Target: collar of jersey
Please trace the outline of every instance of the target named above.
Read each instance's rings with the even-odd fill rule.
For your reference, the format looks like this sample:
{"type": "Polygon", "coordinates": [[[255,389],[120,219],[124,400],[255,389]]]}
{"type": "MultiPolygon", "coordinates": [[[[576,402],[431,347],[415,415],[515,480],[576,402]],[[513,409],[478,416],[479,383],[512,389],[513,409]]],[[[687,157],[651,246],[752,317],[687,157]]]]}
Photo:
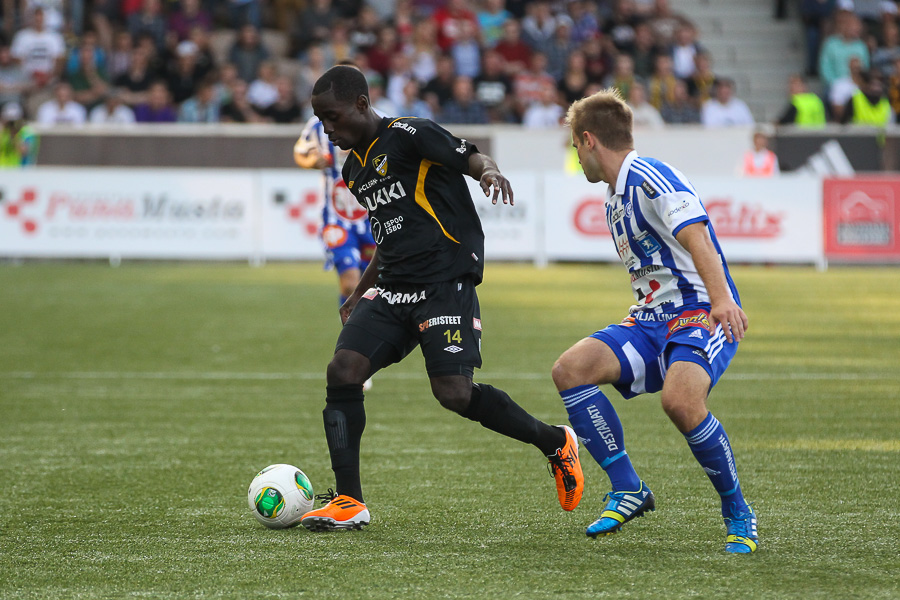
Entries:
{"type": "Polygon", "coordinates": [[[381,134],[387,127],[390,122],[392,122],[389,118],[383,117],[376,131],[375,137],[366,150],[365,157],[361,157],[355,149],[352,150],[353,153],[364,167],[368,160],[368,154],[372,148],[379,139],[381,134]]]}
{"type": "MultiPolygon", "coordinates": [[[[628,174],[630,170],[632,162],[637,158],[637,154],[635,150],[632,150],[625,158],[619,172],[616,180],[615,195],[624,195],[625,191],[628,174]]],[[[613,194],[609,194],[610,198],[613,194]]]]}

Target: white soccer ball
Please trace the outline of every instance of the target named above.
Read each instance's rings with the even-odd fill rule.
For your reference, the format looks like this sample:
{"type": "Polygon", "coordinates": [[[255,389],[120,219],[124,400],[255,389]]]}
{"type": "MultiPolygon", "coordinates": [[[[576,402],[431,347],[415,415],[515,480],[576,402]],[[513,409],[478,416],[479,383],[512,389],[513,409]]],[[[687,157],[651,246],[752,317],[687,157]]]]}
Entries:
{"type": "Polygon", "coordinates": [[[309,479],[299,468],[286,464],[273,464],[260,471],[251,482],[248,492],[248,503],[251,511],[256,519],[268,528],[277,529],[287,528],[298,524],[304,514],[312,510],[314,502],[314,491],[309,479]]]}

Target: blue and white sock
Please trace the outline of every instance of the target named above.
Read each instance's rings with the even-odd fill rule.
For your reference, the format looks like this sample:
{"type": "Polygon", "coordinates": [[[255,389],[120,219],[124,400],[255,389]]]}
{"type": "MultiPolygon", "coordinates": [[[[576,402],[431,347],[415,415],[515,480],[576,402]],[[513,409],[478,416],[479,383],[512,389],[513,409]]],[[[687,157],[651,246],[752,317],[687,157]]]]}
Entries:
{"type": "Polygon", "coordinates": [[[640,489],[641,481],[634,469],[625,449],[622,426],[614,407],[597,386],[591,385],[582,385],[560,392],[572,427],[592,456],[608,475],[614,491],[635,491],[640,489]]]}
{"type": "Polygon", "coordinates": [[[733,452],[727,435],[724,428],[712,414],[708,413],[705,419],[694,429],[684,435],[693,454],[708,476],[722,500],[722,515],[727,518],[741,514],[747,510],[747,505],[742,493],[737,473],[733,452]]]}

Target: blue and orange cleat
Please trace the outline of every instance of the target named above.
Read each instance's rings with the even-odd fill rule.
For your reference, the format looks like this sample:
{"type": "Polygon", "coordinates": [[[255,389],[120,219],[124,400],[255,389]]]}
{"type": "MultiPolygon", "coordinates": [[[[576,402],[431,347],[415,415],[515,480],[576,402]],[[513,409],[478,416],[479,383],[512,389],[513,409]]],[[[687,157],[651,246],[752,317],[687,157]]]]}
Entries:
{"type": "Polygon", "coordinates": [[[751,553],[756,551],[758,547],[757,518],[752,508],[748,506],[746,512],[724,519],[727,531],[726,546],[726,552],[733,553],[751,553]]]}
{"type": "Polygon", "coordinates": [[[586,535],[593,538],[614,534],[628,521],[641,516],[646,512],[655,510],[655,499],[654,495],[645,482],[641,481],[641,488],[636,491],[627,491],[611,492],[606,495],[608,501],[600,517],[587,528],[586,535]]]}

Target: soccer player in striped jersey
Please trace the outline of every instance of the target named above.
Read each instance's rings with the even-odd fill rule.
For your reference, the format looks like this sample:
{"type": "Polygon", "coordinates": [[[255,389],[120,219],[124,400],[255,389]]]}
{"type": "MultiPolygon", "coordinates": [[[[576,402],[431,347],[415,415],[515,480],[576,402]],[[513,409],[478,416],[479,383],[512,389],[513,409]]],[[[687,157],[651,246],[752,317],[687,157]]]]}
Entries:
{"type": "Polygon", "coordinates": [[[692,184],[676,168],[658,160],[638,156],[634,149],[631,111],[616,91],[604,90],[574,103],[566,114],[575,148],[588,182],[607,182],[606,203],[607,222],[620,257],[629,273],[636,303],[621,323],[613,324],[576,343],[557,360],[552,373],[575,432],[610,478],[612,488],[600,517],[586,529],[589,537],[613,534],[630,520],[655,509],[655,498],[647,484],[637,474],[625,449],[621,421],[598,385],[611,383],[625,398],[661,391],[662,408],[682,434],[721,498],[727,552],[750,553],[757,549],[756,515],[743,496],[729,439],[724,429],[707,408],[707,396],[730,363],[749,324],[705,208],[692,184]]]}

